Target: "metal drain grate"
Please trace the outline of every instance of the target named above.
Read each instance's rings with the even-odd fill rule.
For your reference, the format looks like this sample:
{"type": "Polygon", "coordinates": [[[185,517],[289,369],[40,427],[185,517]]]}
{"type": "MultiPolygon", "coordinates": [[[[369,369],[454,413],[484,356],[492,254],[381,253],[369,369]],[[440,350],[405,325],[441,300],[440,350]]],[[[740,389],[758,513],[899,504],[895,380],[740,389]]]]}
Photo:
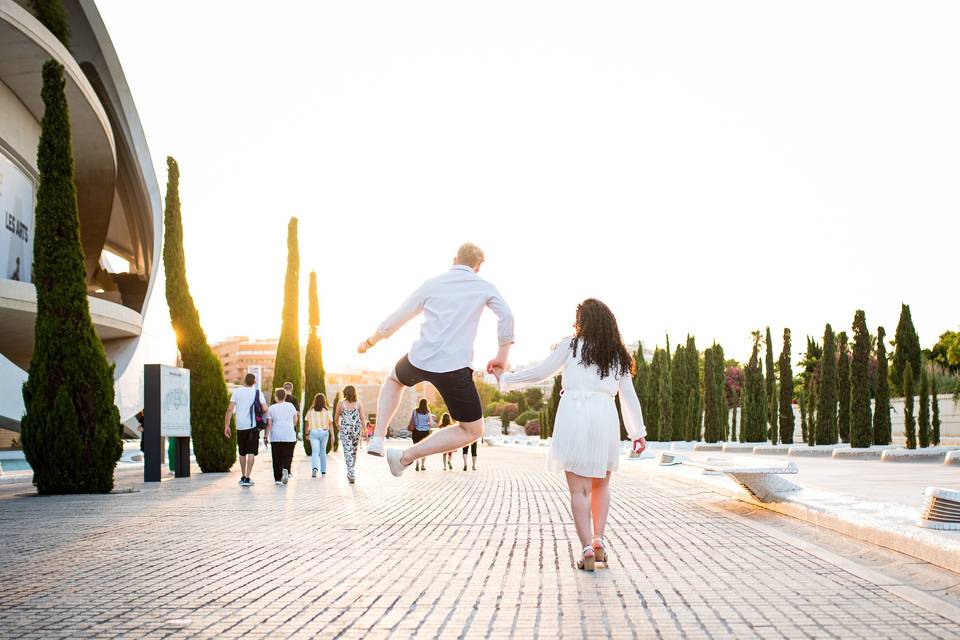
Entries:
{"type": "Polygon", "coordinates": [[[934,487],[928,487],[925,491],[927,501],[918,521],[918,525],[929,528],[944,530],[960,530],[960,491],[957,491],[934,487]]]}

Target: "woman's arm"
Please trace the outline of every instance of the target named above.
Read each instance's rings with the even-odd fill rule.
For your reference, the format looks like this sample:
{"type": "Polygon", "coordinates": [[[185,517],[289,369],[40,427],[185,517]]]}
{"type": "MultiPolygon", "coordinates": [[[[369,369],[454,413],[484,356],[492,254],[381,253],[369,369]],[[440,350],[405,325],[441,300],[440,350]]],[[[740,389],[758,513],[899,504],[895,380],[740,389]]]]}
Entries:
{"type": "Polygon", "coordinates": [[[342,403],[338,403],[334,414],[333,423],[334,425],[338,425],[341,412],[342,403]]]}
{"type": "Polygon", "coordinates": [[[633,380],[629,374],[623,374],[620,379],[618,387],[622,412],[626,429],[632,440],[635,441],[646,437],[646,429],[644,424],[640,402],[633,384],[633,380]]]}
{"type": "Polygon", "coordinates": [[[310,412],[308,411],[304,419],[304,438],[308,437],[311,429],[310,422],[310,412]]]}
{"type": "Polygon", "coordinates": [[[500,379],[501,390],[507,390],[520,387],[547,379],[553,376],[563,367],[570,349],[570,339],[566,338],[557,345],[549,356],[538,364],[524,369],[504,374],[500,379]]]}
{"type": "Polygon", "coordinates": [[[357,405],[361,423],[361,428],[364,429],[366,428],[367,420],[367,415],[364,409],[362,404],[358,402],[357,405]]]}

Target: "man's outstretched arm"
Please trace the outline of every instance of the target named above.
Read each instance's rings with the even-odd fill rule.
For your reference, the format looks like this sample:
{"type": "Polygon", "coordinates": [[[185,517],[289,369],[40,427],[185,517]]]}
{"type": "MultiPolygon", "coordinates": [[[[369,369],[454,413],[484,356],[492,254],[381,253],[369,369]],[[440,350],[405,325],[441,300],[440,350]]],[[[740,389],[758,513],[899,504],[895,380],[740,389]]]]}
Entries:
{"type": "Polygon", "coordinates": [[[357,351],[362,354],[378,342],[390,336],[422,311],[424,302],[423,285],[412,294],[392,313],[384,320],[373,334],[358,346],[357,351]]]}
{"type": "Polygon", "coordinates": [[[496,375],[498,379],[501,373],[509,368],[508,359],[510,348],[514,341],[514,320],[512,312],[506,302],[496,289],[486,305],[498,316],[498,339],[499,347],[496,357],[487,363],[487,372],[496,375]]]}

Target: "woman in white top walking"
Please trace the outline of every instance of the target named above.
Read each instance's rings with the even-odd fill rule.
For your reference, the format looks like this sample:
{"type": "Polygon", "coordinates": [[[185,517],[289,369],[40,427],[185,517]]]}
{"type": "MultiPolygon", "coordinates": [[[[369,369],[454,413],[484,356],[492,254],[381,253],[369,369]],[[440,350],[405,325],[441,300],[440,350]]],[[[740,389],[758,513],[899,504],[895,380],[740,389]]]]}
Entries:
{"type": "Polygon", "coordinates": [[[290,401],[284,389],[280,388],[275,391],[275,403],[270,406],[267,413],[267,425],[264,437],[265,443],[269,439],[272,455],[275,484],[284,486],[288,483],[294,450],[297,439],[295,426],[299,421],[299,413],[295,407],[290,401]]]}
{"type": "Polygon", "coordinates": [[[326,400],[325,395],[318,392],[314,397],[312,405],[305,417],[305,435],[310,438],[312,469],[312,477],[316,479],[318,470],[322,476],[326,476],[327,462],[326,450],[330,435],[331,419],[326,400]]]}
{"type": "Polygon", "coordinates": [[[583,550],[577,568],[593,571],[597,561],[606,563],[608,555],[604,533],[610,500],[609,487],[610,474],[618,468],[620,454],[619,425],[615,396],[619,393],[624,422],[637,452],[646,448],[645,430],[639,401],[631,377],[634,363],[622,340],[615,317],[606,305],[596,299],[587,299],[577,307],[574,337],[562,340],[542,363],[501,377],[502,388],[518,387],[548,379],[562,370],[562,393],[554,426],[553,438],[547,461],[548,470],[566,473],[575,525],[583,550]]]}

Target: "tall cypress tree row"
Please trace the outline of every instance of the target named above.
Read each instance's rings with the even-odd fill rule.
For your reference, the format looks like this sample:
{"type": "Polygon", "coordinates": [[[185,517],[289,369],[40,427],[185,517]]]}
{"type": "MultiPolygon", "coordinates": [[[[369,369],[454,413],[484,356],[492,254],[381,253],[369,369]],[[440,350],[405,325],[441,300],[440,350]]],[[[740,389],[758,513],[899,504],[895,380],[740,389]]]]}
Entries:
{"type": "Polygon", "coordinates": [[[229,401],[221,362],[209,347],[199,316],[190,292],[186,275],[179,187],[179,169],[175,159],[167,157],[168,177],[164,218],[164,237],[163,256],[166,284],[166,296],[172,325],[176,335],[178,348],[183,366],[190,370],[191,427],[195,457],[203,472],[227,472],[237,459],[236,432],[231,429],[231,439],[223,438],[223,420],[229,401]]]}
{"type": "Polygon", "coordinates": [[[931,441],[933,446],[939,446],[940,442],[940,428],[941,424],[939,408],[938,391],[937,378],[933,375],[931,382],[932,414],[932,422],[931,441]]]}
{"type": "Polygon", "coordinates": [[[837,344],[838,354],[837,381],[838,416],[837,423],[840,440],[845,443],[850,441],[850,365],[846,332],[839,332],[837,344]]]}
{"type": "Polygon", "coordinates": [[[920,373],[920,360],[921,352],[919,338],[912,322],[911,312],[908,305],[902,304],[900,319],[895,332],[894,343],[895,349],[890,370],[890,385],[896,391],[903,391],[901,386],[905,365],[909,363],[915,377],[913,382],[917,382],[916,376],[920,373]]]}
{"type": "MultiPolygon", "coordinates": [[[[316,271],[311,271],[309,276],[308,293],[308,315],[309,331],[307,341],[304,366],[305,397],[303,411],[304,415],[313,402],[313,398],[318,393],[326,394],[325,383],[325,376],[322,358],[322,345],[318,334],[319,316],[319,306],[317,288],[316,271]]],[[[308,456],[311,452],[311,446],[310,439],[305,437],[303,441],[305,450],[308,456]]],[[[333,443],[329,438],[327,444],[327,452],[331,450],[333,443]]]]}
{"type": "Polygon", "coordinates": [[[705,442],[715,442],[719,441],[720,422],[719,407],[716,401],[717,388],[715,379],[714,352],[713,346],[704,350],[704,384],[703,388],[704,408],[704,429],[703,438],[705,442]]]}
{"type": "Polygon", "coordinates": [[[904,421],[906,445],[907,449],[916,449],[917,444],[916,433],[916,424],[914,414],[913,378],[912,364],[908,361],[905,365],[901,383],[904,395],[904,421]]]}
{"type": "Polygon", "coordinates": [[[703,405],[700,374],[700,356],[693,336],[688,335],[684,351],[686,361],[685,368],[685,380],[689,397],[692,393],[693,400],[689,401],[685,418],[686,422],[685,439],[691,441],[699,441],[701,437],[703,416],[703,405]]]}
{"type": "Polygon", "coordinates": [[[765,385],[765,389],[767,404],[767,419],[769,438],[772,444],[777,444],[779,439],[778,418],[778,397],[776,391],[776,381],[772,339],[769,325],[765,331],[765,366],[766,372],[765,385]]]}
{"type": "Polygon", "coordinates": [[[853,351],[850,369],[850,399],[849,403],[850,423],[850,442],[852,447],[869,447],[873,442],[873,437],[870,402],[870,336],[866,323],[864,310],[856,310],[853,325],[853,351]]]}
{"type": "Polygon", "coordinates": [[[291,217],[288,226],[288,257],[284,289],[284,297],[281,328],[276,357],[274,372],[274,386],[279,387],[288,381],[293,383],[293,394],[298,400],[301,396],[301,371],[299,337],[299,274],[298,221],[297,217],[291,217]]]}
{"type": "Polygon", "coordinates": [[[634,356],[636,367],[636,371],[633,377],[633,383],[640,403],[645,425],[649,424],[649,416],[651,412],[650,400],[647,393],[650,365],[646,362],[641,341],[634,356]]]}
{"type": "Polygon", "coordinates": [[[687,436],[686,431],[687,426],[688,388],[686,376],[687,370],[686,364],[685,349],[683,345],[677,345],[672,358],[670,370],[671,396],[671,431],[673,440],[685,440],[687,436]]]}
{"type": "Polygon", "coordinates": [[[671,364],[669,356],[669,347],[662,352],[661,360],[659,388],[659,416],[658,420],[660,441],[665,442],[671,441],[674,437],[672,426],[672,398],[671,373],[671,364]]]}
{"type": "Polygon", "coordinates": [[[806,412],[807,418],[807,445],[812,446],[816,443],[817,423],[817,414],[818,398],[816,380],[812,375],[808,381],[809,389],[805,391],[806,395],[807,408],[806,412]]]}
{"type": "Polygon", "coordinates": [[[919,445],[922,449],[930,446],[930,424],[929,401],[929,379],[926,369],[921,369],[919,393],[919,416],[918,427],[919,445]]]}
{"type": "Polygon", "coordinates": [[[760,336],[759,332],[754,332],[754,343],[750,359],[744,371],[744,388],[742,404],[743,410],[741,417],[741,442],[763,442],[767,440],[767,404],[765,396],[766,391],[759,356],[759,348],[760,336]]]}
{"type": "Polygon", "coordinates": [[[815,441],[817,445],[836,444],[837,438],[837,360],[834,334],[831,325],[827,324],[825,329],[823,349],[823,354],[820,361],[820,376],[817,388],[818,394],[818,400],[815,441]]]}
{"type": "Polygon", "coordinates": [[[892,443],[890,392],[888,377],[888,365],[885,347],[885,327],[879,326],[877,332],[877,339],[876,343],[877,355],[876,394],[875,399],[873,421],[873,436],[875,445],[888,445],[892,443]]]}
{"type": "Polygon", "coordinates": [[[779,371],[780,377],[778,411],[779,434],[780,440],[783,444],[794,444],[795,419],[792,404],[794,388],[791,361],[791,332],[789,328],[785,328],[783,332],[783,346],[779,358],[779,371]]]}
{"type": "Polygon", "coordinates": [[[42,99],[45,107],[37,156],[40,177],[35,213],[33,276],[37,299],[34,346],[27,380],[22,389],[25,411],[21,421],[21,438],[24,454],[34,473],[33,480],[40,494],[109,492],[113,487],[115,465],[122,452],[119,411],[114,403],[113,368],[93,327],[86,294],[86,277],[78,214],[68,106],[65,95],[64,68],[52,59],[42,66],[42,99]]]}

